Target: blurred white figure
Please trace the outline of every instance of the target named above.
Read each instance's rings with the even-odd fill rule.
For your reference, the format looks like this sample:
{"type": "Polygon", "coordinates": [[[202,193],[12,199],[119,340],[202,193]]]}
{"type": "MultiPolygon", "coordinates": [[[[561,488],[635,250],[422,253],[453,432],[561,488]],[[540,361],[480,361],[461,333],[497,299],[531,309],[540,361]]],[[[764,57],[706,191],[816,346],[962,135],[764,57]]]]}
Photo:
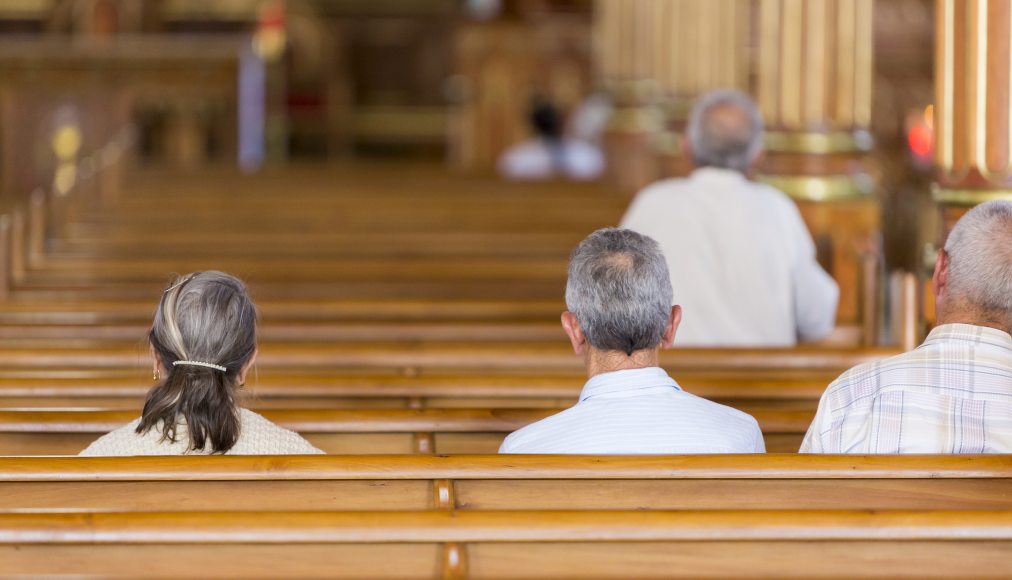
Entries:
{"type": "MultiPolygon", "coordinates": [[[[502,154],[498,162],[498,172],[506,179],[519,181],[557,179],[590,180],[599,178],[605,169],[605,159],[599,147],[595,143],[604,124],[599,119],[602,113],[590,105],[582,106],[573,119],[574,131],[579,137],[564,136],[562,120],[556,108],[545,100],[535,100],[531,110],[530,121],[536,137],[512,147],[502,154]],[[598,136],[592,135],[596,129],[598,136]],[[586,137],[593,137],[593,142],[586,137]]],[[[609,113],[605,113],[604,121],[609,113]]]]}
{"type": "Polygon", "coordinates": [[[501,4],[501,0],[467,0],[465,4],[465,12],[470,18],[480,21],[489,21],[499,16],[502,8],[501,4]]]}
{"type": "Polygon", "coordinates": [[[658,240],[667,258],[675,299],[687,311],[677,344],[693,346],[785,347],[826,337],[834,328],[839,287],[816,261],[814,242],[793,201],[783,193],[767,185],[751,182],[746,175],[762,155],[763,122],[759,111],[748,97],[736,91],[720,91],[704,96],[692,111],[687,133],[688,149],[696,169],[687,178],[662,180],[638,193],[620,224],[658,240]]]}
{"type": "Polygon", "coordinates": [[[569,134],[574,138],[592,144],[600,144],[606,125],[613,111],[612,103],[605,95],[598,93],[585,98],[572,114],[569,121],[569,134]]]}

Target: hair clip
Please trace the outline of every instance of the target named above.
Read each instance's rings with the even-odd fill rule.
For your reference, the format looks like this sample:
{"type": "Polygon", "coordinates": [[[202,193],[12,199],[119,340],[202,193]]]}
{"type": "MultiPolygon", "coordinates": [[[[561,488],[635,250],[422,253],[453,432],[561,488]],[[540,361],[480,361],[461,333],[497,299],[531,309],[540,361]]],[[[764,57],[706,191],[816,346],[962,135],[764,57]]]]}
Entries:
{"type": "Polygon", "coordinates": [[[215,364],[197,361],[188,361],[178,360],[173,362],[173,366],[177,366],[181,365],[186,366],[196,366],[209,368],[223,372],[227,372],[227,367],[215,364]]]}
{"type": "Polygon", "coordinates": [[[193,273],[182,280],[171,286],[164,291],[163,290],[163,295],[187,283],[197,276],[200,273],[193,273]]]}

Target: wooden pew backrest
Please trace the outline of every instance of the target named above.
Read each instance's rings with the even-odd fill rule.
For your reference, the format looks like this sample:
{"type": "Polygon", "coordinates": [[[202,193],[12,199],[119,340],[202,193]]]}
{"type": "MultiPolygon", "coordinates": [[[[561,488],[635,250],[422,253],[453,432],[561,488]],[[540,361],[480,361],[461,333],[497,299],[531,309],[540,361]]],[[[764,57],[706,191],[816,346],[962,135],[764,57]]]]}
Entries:
{"type": "Polygon", "coordinates": [[[847,577],[1000,577],[1008,575],[1007,553],[1012,546],[1012,512],[1006,511],[813,511],[633,511],[473,512],[448,510],[423,512],[293,512],[0,514],[0,560],[11,574],[69,574],[170,576],[220,574],[239,576],[484,578],[521,577],[717,577],[792,578],[847,577]]]}
{"type": "MultiPolygon", "coordinates": [[[[447,408],[443,409],[345,409],[323,410],[281,409],[264,410],[264,416],[282,426],[300,433],[320,449],[332,454],[469,453],[495,453],[508,433],[562,410],[540,408],[518,409],[447,408]]],[[[0,455],[68,455],[78,453],[99,436],[129,422],[139,415],[133,411],[0,411],[0,455]]],[[[756,414],[770,452],[795,452],[814,414],[814,410],[771,410],[758,410],[756,414]]]]}
{"type": "Polygon", "coordinates": [[[0,511],[21,510],[166,511],[258,511],[268,506],[275,511],[375,511],[445,509],[490,510],[635,509],[1012,509],[1012,459],[1001,456],[812,456],[790,455],[593,457],[575,456],[356,456],[57,458],[0,458],[0,511]]]}

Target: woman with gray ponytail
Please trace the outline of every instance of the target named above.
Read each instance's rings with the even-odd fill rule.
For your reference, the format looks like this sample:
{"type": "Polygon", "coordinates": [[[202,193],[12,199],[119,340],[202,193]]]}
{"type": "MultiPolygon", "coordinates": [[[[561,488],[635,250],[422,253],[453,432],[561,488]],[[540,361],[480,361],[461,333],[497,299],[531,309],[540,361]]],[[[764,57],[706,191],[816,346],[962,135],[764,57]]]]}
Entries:
{"type": "Polygon", "coordinates": [[[80,455],[140,455],[217,454],[255,455],[264,454],[317,454],[322,453],[296,433],[280,428],[259,415],[238,406],[236,396],[256,358],[256,310],[241,280],[221,272],[209,271],[196,273],[177,279],[164,291],[149,336],[157,385],[149,392],[140,418],[100,438],[83,451],[80,455]]]}

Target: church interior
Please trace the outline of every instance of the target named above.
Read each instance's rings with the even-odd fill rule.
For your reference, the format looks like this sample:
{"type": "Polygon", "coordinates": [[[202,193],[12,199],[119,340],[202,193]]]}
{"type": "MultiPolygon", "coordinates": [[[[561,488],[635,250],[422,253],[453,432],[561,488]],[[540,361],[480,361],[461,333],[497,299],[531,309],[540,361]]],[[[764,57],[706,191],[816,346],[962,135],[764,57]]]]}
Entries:
{"type": "MultiPolygon", "coordinates": [[[[1012,456],[998,452],[798,454],[829,385],[849,369],[913,351],[947,318],[936,304],[940,255],[958,221],[977,205],[1012,197],[1012,0],[0,0],[0,576],[456,578],[1012,578],[1012,456]],[[729,90],[751,97],[765,127],[747,182],[783,193],[806,226],[817,262],[839,289],[832,332],[802,344],[679,345],[661,349],[655,360],[688,393],[752,416],[766,454],[498,454],[507,435],[577,405],[589,374],[564,323],[571,252],[596,229],[618,227],[636,194],[652,184],[691,179],[701,153],[692,138],[694,108],[706,94],[729,90]],[[303,438],[322,454],[186,453],[190,456],[77,457],[91,442],[147,413],[179,363],[238,373],[235,404],[303,438]],[[168,301],[199,273],[220,271],[242,279],[259,315],[251,364],[181,358],[166,366],[155,336],[168,301]]],[[[1012,372],[996,384],[1012,395],[1012,372]]]]}

